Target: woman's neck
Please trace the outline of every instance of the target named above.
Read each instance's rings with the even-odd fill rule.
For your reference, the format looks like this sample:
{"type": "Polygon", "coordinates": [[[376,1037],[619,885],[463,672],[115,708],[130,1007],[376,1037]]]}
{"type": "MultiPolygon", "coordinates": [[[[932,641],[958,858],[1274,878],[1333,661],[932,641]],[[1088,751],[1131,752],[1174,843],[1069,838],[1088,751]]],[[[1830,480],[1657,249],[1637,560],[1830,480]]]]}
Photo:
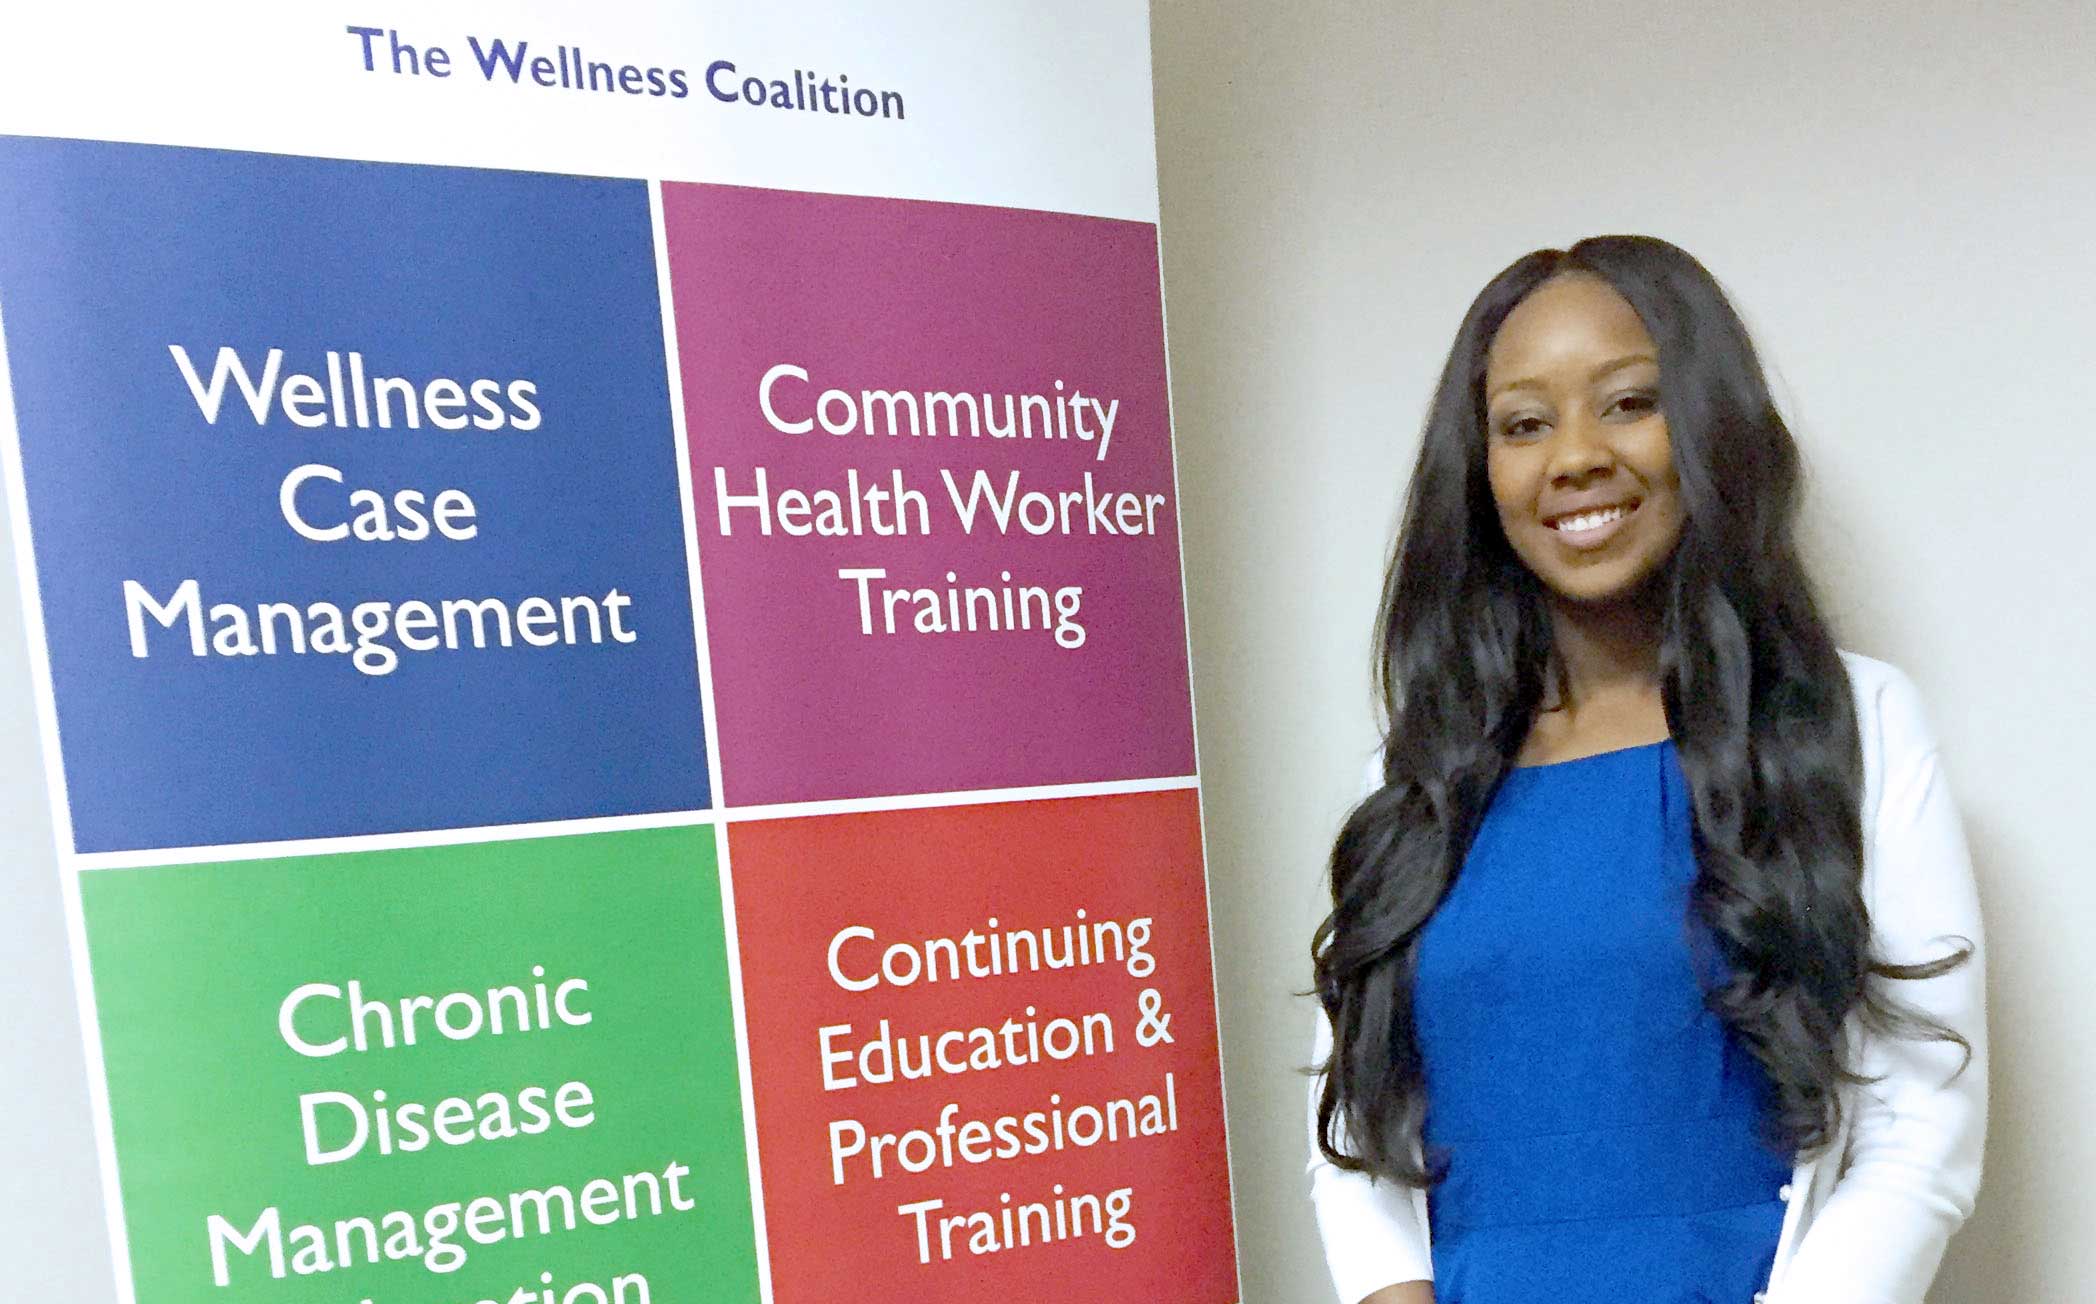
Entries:
{"type": "Polygon", "coordinates": [[[1660,623],[1659,612],[1648,603],[1620,603],[1603,606],[1553,602],[1551,608],[1553,669],[1546,679],[1544,710],[1562,710],[1575,715],[1589,706],[1658,699],[1660,623]]]}

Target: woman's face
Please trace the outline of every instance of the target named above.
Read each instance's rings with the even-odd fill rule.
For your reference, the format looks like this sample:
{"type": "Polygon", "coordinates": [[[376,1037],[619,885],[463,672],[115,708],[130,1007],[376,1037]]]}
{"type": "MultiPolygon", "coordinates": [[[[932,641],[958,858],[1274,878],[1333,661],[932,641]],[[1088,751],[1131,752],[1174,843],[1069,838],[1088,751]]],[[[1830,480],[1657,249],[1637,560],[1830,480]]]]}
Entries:
{"type": "Polygon", "coordinates": [[[1521,560],[1560,599],[1583,604],[1606,604],[1635,596],[1666,562],[1682,532],[1683,514],[1661,397],[1657,350],[1633,307],[1604,281],[1588,272],[1557,275],[1529,294],[1505,319],[1488,352],[1485,385],[1488,477],[1504,534],[1521,560]]]}

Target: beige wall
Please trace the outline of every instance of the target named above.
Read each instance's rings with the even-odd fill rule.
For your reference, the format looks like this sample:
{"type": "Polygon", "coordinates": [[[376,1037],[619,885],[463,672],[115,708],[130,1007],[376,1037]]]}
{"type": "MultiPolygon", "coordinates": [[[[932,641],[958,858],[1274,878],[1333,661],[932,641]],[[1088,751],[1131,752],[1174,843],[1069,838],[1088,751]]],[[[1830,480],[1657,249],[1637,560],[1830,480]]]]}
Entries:
{"type": "Polygon", "coordinates": [[[2096,608],[2096,227],[2096,9],[2079,3],[1636,5],[1610,0],[1315,6],[1244,0],[1159,0],[1152,11],[1166,286],[1244,1298],[1262,1304],[1330,1298],[1303,1191],[1302,1079],[1290,1072],[1308,1053],[1307,940],[1321,912],[1321,858],[1370,740],[1366,654],[1375,585],[1430,385],[1464,305],[1492,272],[1525,250],[1611,229],[1659,233],[1694,251],[1725,281],[1756,331],[1815,478],[1807,526],[1846,645],[1904,666],[1924,691],[1974,848],[1989,927],[1995,1106],[1980,1212],[1954,1243],[1934,1304],[2096,1299],[2096,1244],[2082,1232],[2096,1191],[2096,1056],[2087,939],[2096,934],[2096,868],[2087,852],[2096,608]]]}

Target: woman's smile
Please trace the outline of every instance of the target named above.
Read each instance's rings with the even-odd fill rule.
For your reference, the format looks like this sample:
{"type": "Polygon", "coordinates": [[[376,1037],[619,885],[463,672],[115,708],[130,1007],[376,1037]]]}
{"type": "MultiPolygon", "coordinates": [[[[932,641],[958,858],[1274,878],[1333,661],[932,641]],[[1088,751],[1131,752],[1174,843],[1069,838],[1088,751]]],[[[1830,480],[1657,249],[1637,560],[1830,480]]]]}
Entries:
{"type": "Polygon", "coordinates": [[[1643,500],[1635,496],[1599,506],[1580,505],[1559,510],[1543,519],[1543,525],[1553,531],[1564,546],[1579,551],[1598,551],[1626,530],[1643,500]]]}

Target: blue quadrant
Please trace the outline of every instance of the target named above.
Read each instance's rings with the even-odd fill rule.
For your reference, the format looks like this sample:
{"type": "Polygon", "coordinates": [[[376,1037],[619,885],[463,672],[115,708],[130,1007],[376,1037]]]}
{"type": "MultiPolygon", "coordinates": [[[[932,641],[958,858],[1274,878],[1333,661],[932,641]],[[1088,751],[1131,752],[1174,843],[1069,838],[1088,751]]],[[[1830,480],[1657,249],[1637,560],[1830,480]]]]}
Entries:
{"type": "Polygon", "coordinates": [[[643,182],[0,136],[0,300],[76,848],[89,852],[457,827],[704,808],[710,796],[651,225],[643,182]],[[330,535],[369,506],[350,492],[374,489],[400,538],[304,538],[280,506],[287,475],[316,465],[291,496],[308,533],[330,535]],[[328,650],[359,641],[358,618],[376,632],[363,654],[328,650]]]}

